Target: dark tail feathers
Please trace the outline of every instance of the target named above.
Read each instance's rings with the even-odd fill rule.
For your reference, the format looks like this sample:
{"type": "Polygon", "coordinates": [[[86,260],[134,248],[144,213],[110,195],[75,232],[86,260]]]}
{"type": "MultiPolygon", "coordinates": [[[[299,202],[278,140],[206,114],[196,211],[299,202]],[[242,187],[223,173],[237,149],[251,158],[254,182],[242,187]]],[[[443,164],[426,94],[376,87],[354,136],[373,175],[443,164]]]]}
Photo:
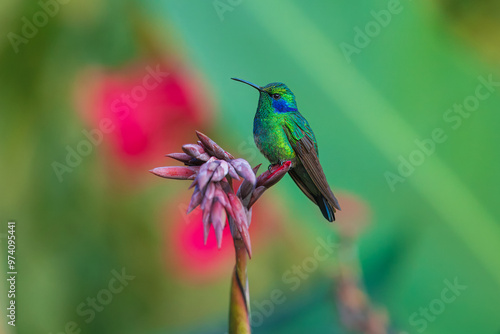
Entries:
{"type": "Polygon", "coordinates": [[[326,199],[326,198],[321,195],[320,195],[316,198],[316,202],[320,209],[324,217],[330,222],[336,221],[335,220],[335,214],[334,216],[335,209],[330,205],[326,199]]]}

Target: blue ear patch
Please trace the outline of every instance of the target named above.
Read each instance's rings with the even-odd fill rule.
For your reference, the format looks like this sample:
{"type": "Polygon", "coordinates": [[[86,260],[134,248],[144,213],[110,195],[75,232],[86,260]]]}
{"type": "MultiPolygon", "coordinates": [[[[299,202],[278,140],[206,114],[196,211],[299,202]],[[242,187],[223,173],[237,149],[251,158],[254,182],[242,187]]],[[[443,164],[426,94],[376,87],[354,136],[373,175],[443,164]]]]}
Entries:
{"type": "Polygon", "coordinates": [[[287,102],[282,98],[278,99],[280,100],[274,100],[273,98],[272,105],[276,112],[281,113],[283,113],[293,111],[297,111],[297,109],[289,106],[287,102]]]}

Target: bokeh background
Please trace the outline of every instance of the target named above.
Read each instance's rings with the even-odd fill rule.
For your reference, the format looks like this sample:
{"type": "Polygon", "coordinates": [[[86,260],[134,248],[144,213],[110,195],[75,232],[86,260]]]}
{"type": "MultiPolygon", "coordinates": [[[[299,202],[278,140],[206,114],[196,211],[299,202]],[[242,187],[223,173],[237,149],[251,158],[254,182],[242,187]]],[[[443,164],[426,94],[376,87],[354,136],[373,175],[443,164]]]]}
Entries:
{"type": "Polygon", "coordinates": [[[5,1],[0,2],[0,197],[2,258],[6,257],[6,221],[17,221],[17,327],[6,326],[6,284],[1,284],[1,328],[4,333],[226,333],[229,289],[234,254],[228,230],[221,250],[217,250],[213,234],[204,247],[200,213],[185,214],[190,192],[187,183],[159,179],[148,173],[150,168],[172,164],[163,154],[179,151],[182,144],[195,141],[195,128],[209,135],[227,150],[251,162],[268,164],[253,145],[252,124],[258,96],[255,90],[228,79],[235,76],[263,85],[276,81],[284,82],[295,92],[300,110],[307,117],[319,142],[321,162],[343,208],[335,224],[328,224],[288,177],[263,196],[256,207],[250,231],[254,253],[249,267],[254,333],[361,333],[345,322],[346,310],[366,301],[385,321],[388,333],[499,333],[498,302],[500,298],[500,242],[499,169],[500,76],[500,6],[495,0],[377,1],[266,1],[262,0],[152,1],[5,1]],[[310,268],[319,238],[349,245],[310,268]],[[119,293],[108,294],[110,280],[121,271],[132,277],[119,293]],[[342,291],[340,279],[343,266],[351,271],[359,289],[342,291]],[[436,128],[443,133],[425,155],[416,143],[431,138],[436,128]],[[273,290],[282,290],[285,300],[266,309],[264,305],[273,290]],[[309,262],[309,271],[300,277],[290,271],[309,262]],[[283,276],[301,278],[296,290],[283,276]],[[103,302],[93,309],[89,304],[94,297],[103,302]],[[457,291],[446,290],[448,283],[461,285],[457,291]],[[413,167],[401,167],[403,160],[416,162],[413,167]],[[461,113],[453,107],[466,104],[461,113]]]}

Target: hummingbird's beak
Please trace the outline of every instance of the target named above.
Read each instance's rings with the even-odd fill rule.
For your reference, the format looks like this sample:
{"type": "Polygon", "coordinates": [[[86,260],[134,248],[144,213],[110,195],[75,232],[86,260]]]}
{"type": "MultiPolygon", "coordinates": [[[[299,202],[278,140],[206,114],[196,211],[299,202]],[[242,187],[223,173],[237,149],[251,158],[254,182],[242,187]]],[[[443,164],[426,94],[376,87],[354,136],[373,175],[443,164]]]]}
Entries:
{"type": "Polygon", "coordinates": [[[233,80],[241,82],[249,85],[255,88],[261,92],[263,91],[262,87],[259,86],[248,81],[236,78],[230,78],[233,80]]]}

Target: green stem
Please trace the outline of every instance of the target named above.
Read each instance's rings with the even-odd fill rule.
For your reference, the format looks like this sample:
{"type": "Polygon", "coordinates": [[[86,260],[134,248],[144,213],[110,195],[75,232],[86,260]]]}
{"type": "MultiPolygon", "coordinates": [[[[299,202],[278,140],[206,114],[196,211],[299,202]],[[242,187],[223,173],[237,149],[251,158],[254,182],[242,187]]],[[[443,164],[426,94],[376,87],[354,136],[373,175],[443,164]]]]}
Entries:
{"type": "Polygon", "coordinates": [[[229,334],[250,334],[251,332],[249,317],[250,308],[249,307],[249,291],[248,286],[247,271],[246,267],[247,263],[247,252],[244,244],[241,238],[234,237],[234,243],[236,259],[236,263],[233,271],[231,289],[229,323],[229,334]]]}

